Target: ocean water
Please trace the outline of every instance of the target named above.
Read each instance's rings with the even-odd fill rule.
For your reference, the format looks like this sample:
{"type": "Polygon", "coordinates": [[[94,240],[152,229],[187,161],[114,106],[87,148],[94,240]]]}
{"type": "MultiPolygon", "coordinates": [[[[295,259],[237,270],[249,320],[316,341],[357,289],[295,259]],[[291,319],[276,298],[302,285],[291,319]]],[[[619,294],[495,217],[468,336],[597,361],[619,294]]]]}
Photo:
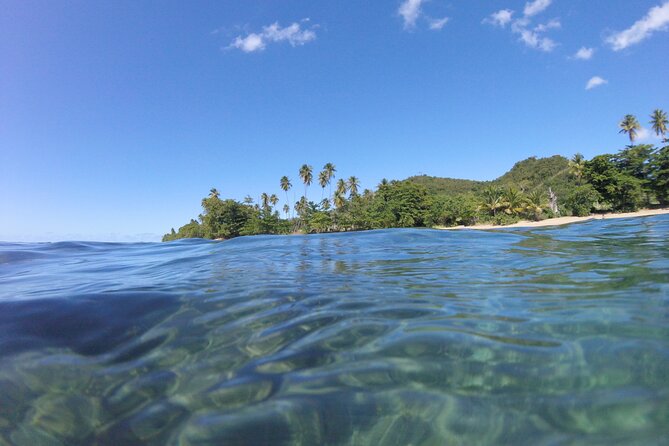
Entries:
{"type": "Polygon", "coordinates": [[[104,243],[0,244],[0,445],[483,445],[487,444],[530,445],[669,445],[669,215],[647,218],[595,221],[558,228],[475,231],[393,230],[309,236],[259,236],[220,242],[191,240],[162,244],[112,244],[104,243]]]}

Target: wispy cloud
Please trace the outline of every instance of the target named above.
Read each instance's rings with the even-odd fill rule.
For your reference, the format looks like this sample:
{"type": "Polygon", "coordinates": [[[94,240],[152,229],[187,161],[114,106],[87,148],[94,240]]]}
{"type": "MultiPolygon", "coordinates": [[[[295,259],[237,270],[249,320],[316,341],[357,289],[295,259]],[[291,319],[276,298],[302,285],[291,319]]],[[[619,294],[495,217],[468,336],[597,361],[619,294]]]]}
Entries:
{"type": "Polygon", "coordinates": [[[404,30],[413,30],[417,25],[418,20],[421,19],[427,22],[429,29],[436,31],[440,30],[450,21],[450,17],[435,18],[423,13],[422,6],[429,0],[404,0],[400,5],[397,11],[398,15],[402,17],[403,21],[404,30]]]}
{"type": "Polygon", "coordinates": [[[531,17],[536,15],[542,12],[549,7],[553,0],[534,0],[534,1],[526,3],[524,10],[524,15],[527,17],[531,17]]]}
{"type": "Polygon", "coordinates": [[[403,17],[404,25],[404,29],[411,29],[415,27],[417,20],[421,14],[421,6],[424,0],[405,0],[400,6],[398,10],[398,14],[403,17]]]}
{"type": "Polygon", "coordinates": [[[268,43],[279,42],[287,42],[293,47],[303,45],[316,39],[315,25],[308,29],[303,29],[301,24],[310,21],[306,18],[300,23],[296,22],[286,27],[282,27],[276,22],[271,25],[263,27],[262,31],[258,33],[250,33],[243,37],[238,35],[226,49],[238,49],[244,52],[249,53],[264,50],[268,43]]]}
{"type": "Polygon", "coordinates": [[[520,40],[527,46],[531,48],[540,50],[545,52],[549,52],[553,50],[557,45],[555,41],[551,39],[546,37],[542,37],[538,32],[527,29],[522,29],[518,31],[520,36],[520,40]]]}
{"type": "Polygon", "coordinates": [[[652,131],[642,126],[637,133],[637,140],[640,142],[653,143],[661,141],[661,138],[652,131]]]}
{"type": "Polygon", "coordinates": [[[599,76],[593,76],[587,83],[585,88],[586,90],[590,90],[603,85],[608,84],[608,81],[599,76]]]}
{"type": "Polygon", "coordinates": [[[614,51],[619,51],[644,40],[652,35],[655,31],[666,31],[669,27],[669,1],[662,5],[651,8],[646,16],[636,22],[629,28],[621,32],[611,35],[606,41],[611,46],[614,51]]]}
{"type": "Polygon", "coordinates": [[[550,5],[552,0],[537,0],[526,3],[523,13],[523,16],[513,20],[514,11],[508,9],[498,10],[482,21],[485,23],[504,28],[507,24],[511,23],[511,32],[519,36],[519,40],[529,47],[546,52],[552,51],[558,44],[552,39],[543,35],[548,31],[561,28],[561,22],[557,19],[553,19],[547,22],[532,27],[532,17],[546,10],[550,5]]]}
{"type": "Polygon", "coordinates": [[[429,23],[429,28],[432,30],[440,30],[447,24],[450,19],[449,17],[444,17],[440,19],[428,19],[429,23]]]}
{"type": "Polygon", "coordinates": [[[561,27],[561,22],[557,19],[553,19],[548,22],[544,24],[540,24],[535,27],[534,30],[536,32],[545,32],[552,29],[560,29],[561,27]]]}
{"type": "Polygon", "coordinates": [[[592,58],[594,54],[595,50],[594,48],[582,47],[574,54],[573,58],[581,60],[588,60],[592,58]]]}
{"type": "Polygon", "coordinates": [[[483,20],[483,23],[491,24],[495,26],[504,27],[511,22],[514,11],[508,9],[504,9],[493,13],[488,17],[483,20]]]}

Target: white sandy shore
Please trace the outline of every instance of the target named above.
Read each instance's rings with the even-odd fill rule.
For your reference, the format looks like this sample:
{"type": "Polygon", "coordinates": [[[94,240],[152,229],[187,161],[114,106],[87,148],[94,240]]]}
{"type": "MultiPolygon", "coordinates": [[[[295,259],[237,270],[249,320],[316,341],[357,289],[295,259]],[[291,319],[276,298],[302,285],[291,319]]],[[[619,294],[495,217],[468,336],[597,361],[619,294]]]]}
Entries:
{"type": "Polygon", "coordinates": [[[565,217],[553,218],[540,221],[522,221],[508,225],[499,225],[483,224],[471,226],[441,227],[436,227],[436,229],[454,230],[467,229],[484,230],[506,228],[528,228],[556,226],[599,219],[614,219],[621,218],[642,217],[658,215],[669,214],[669,207],[662,209],[647,209],[629,213],[612,213],[593,215],[585,217],[565,217]]]}

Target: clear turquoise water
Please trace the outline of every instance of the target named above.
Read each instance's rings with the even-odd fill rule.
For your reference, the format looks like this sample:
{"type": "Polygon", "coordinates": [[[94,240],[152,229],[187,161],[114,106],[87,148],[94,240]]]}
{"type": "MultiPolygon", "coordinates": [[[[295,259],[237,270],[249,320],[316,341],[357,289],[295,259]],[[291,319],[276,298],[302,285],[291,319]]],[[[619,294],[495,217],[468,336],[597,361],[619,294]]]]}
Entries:
{"type": "Polygon", "coordinates": [[[134,444],[233,445],[444,445],[515,444],[548,445],[604,444],[655,445],[669,443],[669,216],[638,219],[606,220],[549,229],[451,232],[426,230],[394,230],[317,236],[251,237],[224,242],[188,241],[165,244],[110,244],[96,243],[0,244],[0,445],[130,445],[134,444]]]}

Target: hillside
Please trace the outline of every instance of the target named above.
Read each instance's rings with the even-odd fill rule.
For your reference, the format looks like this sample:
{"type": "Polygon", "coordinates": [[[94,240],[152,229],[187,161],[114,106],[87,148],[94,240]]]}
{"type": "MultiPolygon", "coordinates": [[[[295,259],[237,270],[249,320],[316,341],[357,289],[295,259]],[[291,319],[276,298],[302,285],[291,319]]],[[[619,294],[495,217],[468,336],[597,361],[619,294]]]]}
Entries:
{"type": "Polygon", "coordinates": [[[546,189],[550,187],[555,191],[558,196],[564,197],[575,185],[574,179],[569,173],[569,163],[568,159],[562,156],[557,155],[549,158],[541,158],[531,157],[517,163],[513,166],[511,170],[494,181],[495,183],[503,185],[513,184],[525,191],[529,192],[541,188],[546,189]]]}
{"type": "Polygon", "coordinates": [[[419,176],[413,176],[404,180],[406,181],[425,186],[428,192],[435,195],[459,195],[469,193],[476,193],[483,189],[489,182],[460,179],[433,177],[434,176],[421,175],[419,176]]]}
{"type": "Polygon", "coordinates": [[[543,158],[531,157],[517,163],[510,170],[500,177],[491,181],[478,181],[462,179],[443,178],[424,175],[409,177],[405,181],[423,185],[427,188],[428,192],[437,195],[447,195],[451,196],[469,193],[477,193],[490,184],[496,184],[505,187],[513,184],[520,189],[529,192],[540,188],[546,190],[550,187],[560,196],[565,196],[574,185],[574,180],[569,174],[569,161],[565,157],[557,155],[549,158],[543,158]]]}

